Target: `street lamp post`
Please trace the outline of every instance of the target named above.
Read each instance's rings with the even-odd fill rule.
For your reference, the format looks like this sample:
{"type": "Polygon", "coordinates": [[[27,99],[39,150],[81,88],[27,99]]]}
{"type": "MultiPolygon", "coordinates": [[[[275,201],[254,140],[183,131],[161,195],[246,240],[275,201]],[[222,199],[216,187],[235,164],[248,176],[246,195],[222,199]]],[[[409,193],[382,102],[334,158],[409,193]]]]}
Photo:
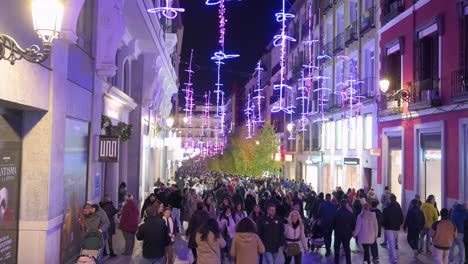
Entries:
{"type": "Polygon", "coordinates": [[[13,37],[0,33],[0,60],[4,59],[9,61],[12,66],[18,60],[24,59],[32,63],[40,63],[46,60],[50,54],[53,40],[58,37],[61,28],[63,13],[63,5],[57,0],[33,0],[32,5],[32,16],[34,29],[38,36],[41,40],[44,48],[42,54],[38,45],[33,45],[25,49],[20,47],[16,40],[13,37]]]}

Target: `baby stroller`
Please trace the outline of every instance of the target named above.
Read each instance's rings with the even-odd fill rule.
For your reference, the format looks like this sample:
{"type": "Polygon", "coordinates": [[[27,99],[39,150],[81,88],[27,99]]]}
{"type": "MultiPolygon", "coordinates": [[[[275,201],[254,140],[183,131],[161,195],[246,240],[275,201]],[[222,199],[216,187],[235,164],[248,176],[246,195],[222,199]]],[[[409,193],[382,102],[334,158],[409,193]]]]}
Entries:
{"type": "Polygon", "coordinates": [[[91,230],[86,233],[81,245],[80,255],[77,260],[76,264],[97,264],[100,256],[103,244],[103,236],[99,231],[95,230],[91,230]]]}
{"type": "Polygon", "coordinates": [[[316,249],[318,249],[324,246],[323,230],[320,219],[319,219],[312,221],[312,222],[310,226],[310,237],[308,242],[310,249],[312,252],[316,249]]]}

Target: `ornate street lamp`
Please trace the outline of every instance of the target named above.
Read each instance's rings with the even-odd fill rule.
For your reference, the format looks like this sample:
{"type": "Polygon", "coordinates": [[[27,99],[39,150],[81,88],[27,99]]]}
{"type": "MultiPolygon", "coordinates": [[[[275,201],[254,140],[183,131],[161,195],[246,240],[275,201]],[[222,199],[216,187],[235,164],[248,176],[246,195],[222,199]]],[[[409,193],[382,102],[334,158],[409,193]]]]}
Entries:
{"type": "Polygon", "coordinates": [[[174,118],[172,117],[168,117],[166,120],[166,124],[169,129],[173,127],[172,126],[174,125],[174,118]]]}
{"type": "Polygon", "coordinates": [[[390,83],[391,82],[387,79],[381,79],[379,83],[381,93],[388,99],[389,98],[394,98],[398,96],[404,101],[407,102],[409,102],[411,94],[410,90],[408,89],[400,89],[396,91],[393,93],[387,93],[389,89],[390,83]]]}
{"type": "Polygon", "coordinates": [[[63,5],[57,0],[33,0],[32,5],[32,14],[34,30],[42,41],[44,49],[42,54],[38,45],[33,45],[25,49],[21,48],[14,38],[0,33],[0,60],[3,59],[7,60],[13,65],[18,60],[24,59],[32,63],[40,63],[46,60],[50,54],[53,40],[58,37],[61,28],[63,13],[63,5]]]}

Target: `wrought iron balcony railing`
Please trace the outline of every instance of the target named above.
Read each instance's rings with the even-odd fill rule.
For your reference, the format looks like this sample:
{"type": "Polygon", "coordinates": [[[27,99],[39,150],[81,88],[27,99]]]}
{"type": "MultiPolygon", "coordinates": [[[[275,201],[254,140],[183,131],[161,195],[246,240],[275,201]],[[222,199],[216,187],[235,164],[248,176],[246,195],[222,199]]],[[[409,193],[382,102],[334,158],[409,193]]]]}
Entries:
{"type": "Polygon", "coordinates": [[[468,68],[463,68],[459,70],[457,70],[452,72],[451,85],[452,97],[454,101],[463,101],[468,100],[468,68]]]}
{"type": "Polygon", "coordinates": [[[339,33],[334,39],[334,48],[333,50],[335,54],[343,50],[344,50],[345,45],[344,44],[344,33],[339,33]]]}
{"type": "Polygon", "coordinates": [[[353,21],[345,30],[345,45],[348,46],[357,39],[357,21],[353,21]]]}
{"type": "Polygon", "coordinates": [[[384,25],[397,16],[404,11],[404,5],[402,0],[396,0],[392,1],[390,0],[386,0],[385,3],[385,7],[382,20],[382,25],[384,25]]]}
{"type": "Polygon", "coordinates": [[[369,8],[362,14],[361,19],[360,32],[362,36],[364,34],[373,28],[375,27],[375,7],[373,6],[369,8]]]}

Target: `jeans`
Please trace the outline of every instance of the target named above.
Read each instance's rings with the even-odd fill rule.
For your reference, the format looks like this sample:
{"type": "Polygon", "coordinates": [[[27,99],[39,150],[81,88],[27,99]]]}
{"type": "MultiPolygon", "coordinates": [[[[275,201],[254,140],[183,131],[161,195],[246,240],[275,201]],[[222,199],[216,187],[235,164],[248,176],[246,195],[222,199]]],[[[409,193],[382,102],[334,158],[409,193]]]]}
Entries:
{"type": "Polygon", "coordinates": [[[445,250],[436,248],[434,246],[433,250],[434,250],[433,254],[435,263],[438,264],[448,264],[449,262],[448,255],[449,257],[449,250],[445,250]]]}
{"type": "Polygon", "coordinates": [[[374,260],[379,258],[378,252],[378,248],[377,239],[370,247],[371,252],[372,256],[372,257],[374,260]]]}
{"type": "Polygon", "coordinates": [[[418,250],[419,235],[420,231],[417,229],[412,228],[408,228],[407,239],[408,243],[413,250],[418,250]]]}
{"type": "Polygon", "coordinates": [[[372,263],[371,262],[370,257],[370,253],[369,251],[372,244],[362,244],[364,251],[364,261],[367,261],[368,264],[372,263]]]}
{"type": "Polygon", "coordinates": [[[266,264],[275,264],[276,262],[277,257],[278,253],[265,252],[263,256],[264,256],[264,261],[265,259],[266,264]]]}
{"type": "Polygon", "coordinates": [[[463,236],[465,235],[462,233],[457,233],[457,235],[454,241],[453,242],[452,246],[450,249],[449,254],[449,258],[450,262],[453,262],[454,260],[454,251],[456,246],[458,246],[458,262],[456,263],[462,263],[463,261],[465,248],[464,247],[463,236]]]}
{"type": "Polygon", "coordinates": [[[399,230],[385,230],[385,234],[387,238],[388,247],[389,257],[391,263],[397,263],[398,259],[396,252],[395,245],[398,235],[399,230]]]}
{"type": "Polygon", "coordinates": [[[161,257],[159,258],[148,259],[146,258],[142,258],[139,263],[142,264],[162,264],[163,262],[162,263],[163,258],[161,257]]]}
{"type": "Polygon", "coordinates": [[[422,232],[420,236],[419,245],[419,249],[422,250],[423,250],[424,242],[424,237],[426,240],[426,248],[425,246],[426,252],[430,251],[430,239],[431,239],[429,234],[430,228],[427,228],[425,227],[422,232]]]}
{"type": "Polygon", "coordinates": [[[175,262],[174,249],[174,243],[171,242],[170,244],[166,246],[165,253],[162,263],[167,264],[173,264],[175,262]]]}
{"type": "Polygon", "coordinates": [[[348,237],[344,237],[338,236],[335,233],[334,242],[334,256],[335,264],[339,264],[340,263],[339,258],[340,260],[340,249],[342,243],[343,247],[343,248],[345,252],[346,260],[346,264],[351,264],[350,239],[352,238],[348,237]]]}
{"type": "Polygon", "coordinates": [[[123,253],[123,255],[132,255],[133,253],[134,246],[135,240],[135,233],[131,232],[123,231],[122,230],[125,241],[125,249],[123,253]]]}
{"type": "Polygon", "coordinates": [[[331,240],[332,232],[333,232],[331,228],[324,228],[323,231],[324,240],[325,246],[327,251],[330,251],[331,245],[331,240]]]}
{"type": "Polygon", "coordinates": [[[222,238],[224,238],[226,242],[226,247],[223,249],[221,249],[221,259],[223,263],[226,255],[228,259],[230,263],[231,262],[231,258],[230,251],[232,242],[232,238],[229,237],[231,236],[226,236],[222,238]]]}
{"type": "Polygon", "coordinates": [[[297,255],[293,256],[286,256],[285,254],[285,264],[290,264],[293,258],[294,258],[294,264],[301,264],[302,262],[302,252],[297,255]]]}
{"type": "Polygon", "coordinates": [[[179,230],[180,233],[183,234],[183,226],[180,220],[180,208],[173,208],[172,211],[172,217],[176,223],[176,226],[178,226],[179,230]]]}

